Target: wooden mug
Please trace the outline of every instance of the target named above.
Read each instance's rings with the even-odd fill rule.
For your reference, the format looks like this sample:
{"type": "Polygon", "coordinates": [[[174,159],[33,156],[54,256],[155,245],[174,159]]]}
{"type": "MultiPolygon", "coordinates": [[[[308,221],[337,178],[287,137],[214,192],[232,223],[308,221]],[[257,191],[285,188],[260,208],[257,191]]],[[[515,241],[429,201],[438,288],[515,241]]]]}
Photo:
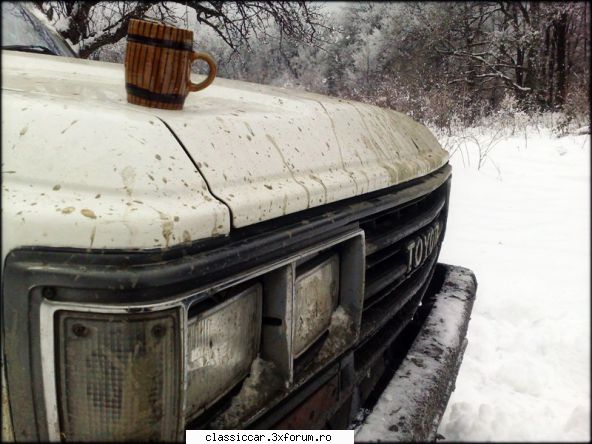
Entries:
{"type": "Polygon", "coordinates": [[[128,27],[127,44],[125,60],[125,77],[128,103],[151,107],[181,110],[188,93],[204,89],[212,83],[216,75],[217,69],[216,63],[210,55],[200,52],[193,52],[193,31],[177,28],[146,20],[131,19],[128,27]],[[190,79],[192,61],[203,60],[209,65],[209,73],[206,79],[200,83],[193,83],[190,79]]]}

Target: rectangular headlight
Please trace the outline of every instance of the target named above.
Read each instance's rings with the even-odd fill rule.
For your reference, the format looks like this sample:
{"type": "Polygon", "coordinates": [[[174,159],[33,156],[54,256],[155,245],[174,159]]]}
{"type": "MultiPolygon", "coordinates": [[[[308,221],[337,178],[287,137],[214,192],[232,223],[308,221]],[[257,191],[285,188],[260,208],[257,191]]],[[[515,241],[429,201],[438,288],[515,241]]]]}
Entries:
{"type": "Polygon", "coordinates": [[[331,322],[331,316],[338,304],[339,286],[339,270],[340,264],[339,257],[336,253],[328,259],[296,277],[295,284],[295,297],[293,317],[293,353],[295,357],[299,356],[327,330],[331,322]]]}
{"type": "Polygon", "coordinates": [[[256,284],[232,296],[226,301],[188,320],[188,358],[187,419],[193,417],[212,404],[234,387],[238,382],[248,374],[252,363],[259,351],[262,311],[262,284],[256,284]]]}
{"type": "Polygon", "coordinates": [[[179,310],[168,310],[154,313],[131,315],[59,311],[57,315],[59,351],[59,383],[62,438],[71,441],[177,440],[179,418],[179,383],[180,367],[179,310]]]}

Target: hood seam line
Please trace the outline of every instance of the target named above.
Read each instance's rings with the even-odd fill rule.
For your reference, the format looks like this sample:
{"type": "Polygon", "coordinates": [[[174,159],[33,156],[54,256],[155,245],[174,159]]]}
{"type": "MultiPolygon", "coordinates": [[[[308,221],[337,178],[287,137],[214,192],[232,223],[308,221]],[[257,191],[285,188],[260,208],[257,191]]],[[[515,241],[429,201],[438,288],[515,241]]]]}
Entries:
{"type": "Polygon", "coordinates": [[[230,228],[234,228],[234,219],[232,210],[226,202],[213,192],[211,187],[206,177],[202,172],[198,166],[196,162],[190,154],[188,150],[177,135],[164,119],[158,116],[154,116],[161,121],[170,132],[176,140],[192,163],[204,181],[208,191],[212,196],[226,207],[229,213],[230,219],[230,228]]]}

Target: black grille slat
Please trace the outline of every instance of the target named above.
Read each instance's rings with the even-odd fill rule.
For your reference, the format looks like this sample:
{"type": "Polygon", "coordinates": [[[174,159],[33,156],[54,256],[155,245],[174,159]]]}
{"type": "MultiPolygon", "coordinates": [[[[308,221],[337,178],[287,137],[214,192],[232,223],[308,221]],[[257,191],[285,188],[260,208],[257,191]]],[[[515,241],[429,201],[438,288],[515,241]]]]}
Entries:
{"type": "Polygon", "coordinates": [[[445,197],[430,205],[428,209],[405,221],[394,226],[384,233],[379,233],[367,235],[366,240],[366,254],[369,255],[385,248],[420,230],[424,227],[428,225],[437,218],[445,203],[445,197]]]}
{"type": "Polygon", "coordinates": [[[406,277],[404,276],[398,280],[393,282],[393,283],[382,289],[372,297],[364,300],[364,310],[367,310],[375,304],[384,298],[393,293],[394,290],[404,281],[406,277]]]}
{"type": "Polygon", "coordinates": [[[364,311],[362,318],[362,323],[360,337],[360,343],[375,333],[381,327],[413,297],[427,281],[430,273],[436,262],[437,254],[435,250],[429,261],[425,263],[411,274],[409,278],[396,288],[389,296],[385,297],[378,303],[364,311]]]}
{"type": "Polygon", "coordinates": [[[402,278],[405,274],[407,270],[407,266],[404,264],[397,264],[396,266],[390,267],[372,279],[368,278],[369,284],[366,284],[365,291],[365,300],[368,300],[378,293],[381,290],[396,281],[402,278]]]}
{"type": "Polygon", "coordinates": [[[372,268],[384,261],[399,253],[401,250],[397,248],[384,249],[386,250],[379,251],[371,255],[366,257],[366,268],[367,270],[372,268]]]}
{"type": "MultiPolygon", "coordinates": [[[[404,238],[395,244],[371,255],[365,259],[372,259],[371,264],[366,266],[365,285],[365,301],[369,300],[382,289],[402,278],[402,277],[408,270],[408,261],[409,259],[406,245],[413,240],[420,234],[425,233],[425,229],[421,228],[419,230],[404,238]]],[[[432,223],[439,222],[442,227],[444,220],[440,212],[436,218],[432,223]]],[[[424,262],[429,258],[424,257],[424,262]]]]}
{"type": "MultiPolygon", "coordinates": [[[[366,293],[367,295],[364,301],[364,310],[368,310],[374,305],[379,302],[384,298],[396,292],[398,287],[411,279],[412,279],[413,274],[419,270],[415,269],[411,274],[404,273],[401,275],[397,274],[396,278],[389,284],[379,289],[371,294],[366,293]]],[[[434,256],[438,255],[437,248],[430,256],[426,257],[424,264],[430,262],[434,256]]]]}
{"type": "Polygon", "coordinates": [[[425,293],[428,288],[433,274],[434,266],[424,284],[419,290],[399,311],[394,317],[390,319],[370,338],[361,346],[356,349],[355,356],[355,365],[358,380],[372,364],[373,362],[381,356],[381,352],[390,346],[393,341],[412,319],[425,293]]]}

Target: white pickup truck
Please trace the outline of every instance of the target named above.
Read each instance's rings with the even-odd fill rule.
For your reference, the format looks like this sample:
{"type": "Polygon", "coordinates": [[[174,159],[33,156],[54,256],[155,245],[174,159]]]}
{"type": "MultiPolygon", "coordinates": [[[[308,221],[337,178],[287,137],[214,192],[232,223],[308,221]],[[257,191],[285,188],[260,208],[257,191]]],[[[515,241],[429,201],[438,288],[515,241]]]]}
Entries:
{"type": "Polygon", "coordinates": [[[395,439],[433,439],[458,371],[477,283],[469,270],[436,263],[446,227],[451,174],[447,153],[425,126],[400,113],[360,103],[303,92],[221,79],[204,91],[189,96],[182,111],[149,109],[126,103],[123,65],[79,59],[23,5],[3,6],[2,97],[2,440],[29,441],[183,441],[185,428],[346,428],[363,409],[372,406],[388,382],[413,380],[398,400],[406,414],[391,417],[395,439]]]}

